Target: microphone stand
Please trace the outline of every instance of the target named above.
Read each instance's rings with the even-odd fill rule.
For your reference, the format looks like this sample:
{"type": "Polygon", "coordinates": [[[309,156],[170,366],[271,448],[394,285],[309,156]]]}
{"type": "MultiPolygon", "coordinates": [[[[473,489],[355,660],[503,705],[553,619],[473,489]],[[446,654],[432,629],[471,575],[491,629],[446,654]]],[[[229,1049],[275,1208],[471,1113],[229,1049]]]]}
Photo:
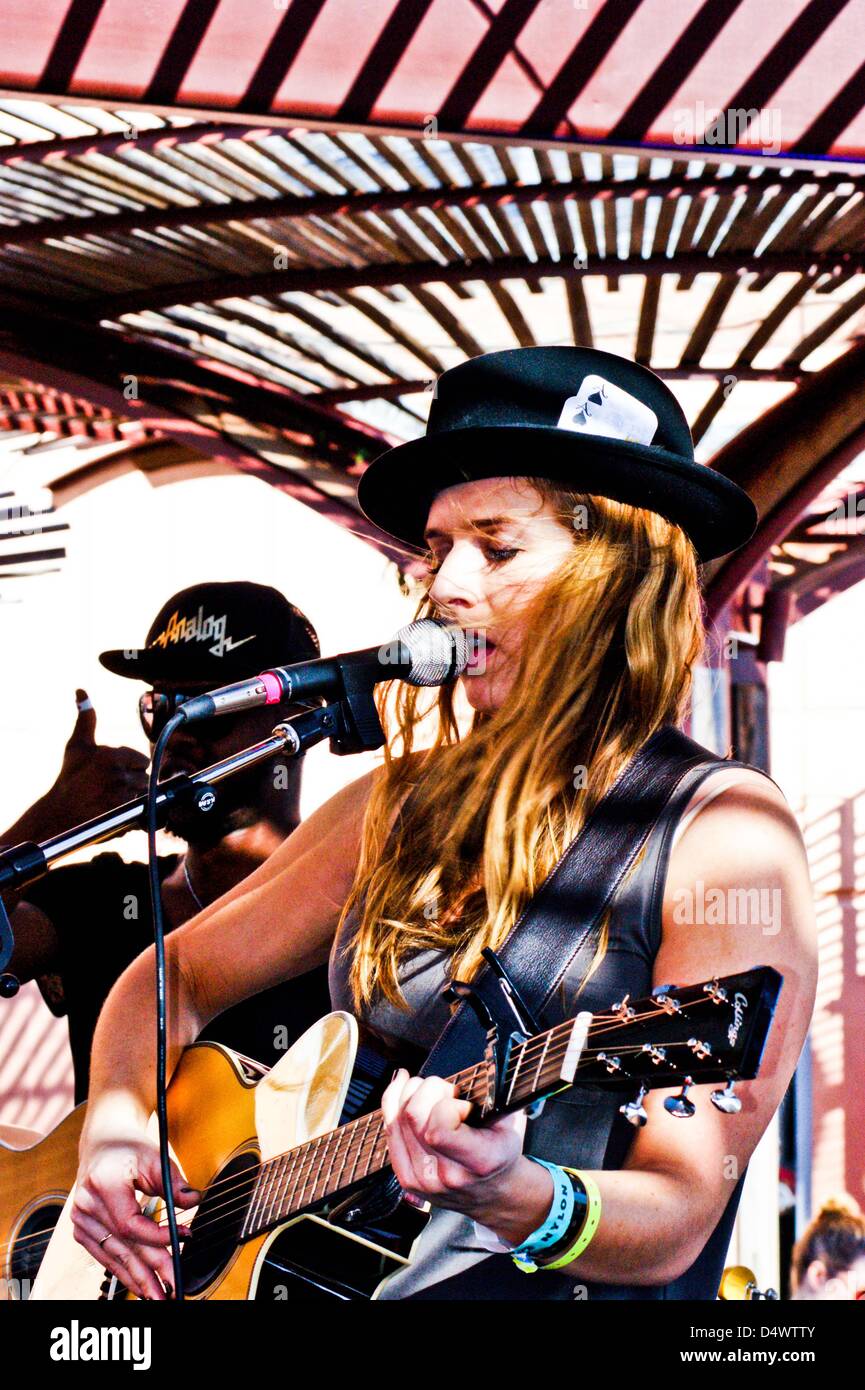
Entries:
{"type": "MultiPolygon", "coordinates": [[[[217,799],[216,784],[245,769],[282,753],[294,758],[329,737],[332,752],[341,755],[379,748],[385,741],[369,682],[359,670],[357,679],[344,675],[344,697],[276,725],[270,737],[192,774],[180,773],[162,783],[156,800],[158,825],[163,827],[169,808],[179,801],[192,802],[203,815],[213,809],[217,799]]],[[[26,842],[0,851],[0,891],[18,889],[41,878],[56,861],[81,848],[114,837],[145,825],[147,795],[143,795],[40,843],[26,842]]],[[[14,941],[9,916],[0,895],[0,997],[12,998],[20,987],[15,975],[3,973],[13,953],[14,941]]]]}

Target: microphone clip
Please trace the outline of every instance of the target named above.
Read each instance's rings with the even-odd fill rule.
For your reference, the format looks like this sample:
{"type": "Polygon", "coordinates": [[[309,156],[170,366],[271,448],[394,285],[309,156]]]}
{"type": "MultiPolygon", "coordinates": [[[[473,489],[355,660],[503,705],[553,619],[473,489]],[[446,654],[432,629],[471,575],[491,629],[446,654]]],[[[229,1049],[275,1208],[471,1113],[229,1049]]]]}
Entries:
{"type": "Polygon", "coordinates": [[[328,710],[334,714],[336,727],[330,738],[330,748],[335,754],[342,755],[377,749],[384,744],[385,738],[373,694],[373,687],[363,666],[349,661],[339,661],[341,682],[344,693],[339,700],[328,706],[328,710]]]}

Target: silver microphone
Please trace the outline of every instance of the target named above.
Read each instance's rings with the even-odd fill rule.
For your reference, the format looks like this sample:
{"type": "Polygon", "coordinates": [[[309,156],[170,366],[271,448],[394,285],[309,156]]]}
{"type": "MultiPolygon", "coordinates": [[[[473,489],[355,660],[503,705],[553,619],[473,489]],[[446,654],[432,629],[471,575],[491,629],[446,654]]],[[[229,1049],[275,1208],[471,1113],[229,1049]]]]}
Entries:
{"type": "Polygon", "coordinates": [[[344,675],[351,668],[354,686],[359,676],[371,689],[374,684],[399,678],[418,686],[437,686],[454,679],[465,670],[470,654],[467,633],[461,628],[435,618],[424,618],[403,626],[391,641],[381,646],[271,669],[251,679],[230,684],[184,702],[177,710],[187,722],[267,705],[321,698],[338,699],[345,695],[344,675]]]}

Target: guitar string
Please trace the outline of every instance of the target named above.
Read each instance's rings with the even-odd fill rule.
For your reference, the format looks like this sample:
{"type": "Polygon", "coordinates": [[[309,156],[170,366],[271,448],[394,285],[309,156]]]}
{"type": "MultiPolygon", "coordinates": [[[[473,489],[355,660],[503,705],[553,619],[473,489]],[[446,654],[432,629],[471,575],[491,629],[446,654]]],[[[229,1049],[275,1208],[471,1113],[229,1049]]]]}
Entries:
{"type": "MultiPolygon", "coordinates": [[[[208,1209],[208,1217],[196,1225],[192,1220],[180,1223],[187,1229],[194,1224],[193,1239],[195,1243],[191,1247],[194,1258],[210,1249],[222,1239],[229,1224],[234,1216],[241,1216],[241,1226],[254,1196],[257,1181],[263,1171],[259,1168],[233,1186],[234,1196],[208,1209]],[[209,1231],[202,1241],[201,1232],[209,1231]]],[[[359,1175],[358,1182],[371,1175],[372,1162],[379,1147],[383,1147],[382,1160],[386,1158],[386,1136],[379,1120],[372,1132],[365,1135],[359,1144],[349,1144],[341,1168],[345,1168],[345,1161],[350,1157],[354,1158],[352,1172],[365,1165],[366,1170],[359,1175]]],[[[260,1229],[252,1232],[250,1238],[310,1209],[330,1196],[335,1196],[343,1189],[337,1188],[318,1197],[314,1196],[320,1173],[312,1186],[308,1199],[302,1201],[295,1207],[296,1191],[292,1192],[292,1196],[287,1208],[271,1215],[260,1229]]],[[[317,1140],[325,1140],[329,1135],[341,1131],[331,1131],[303,1147],[305,1154],[295,1150],[301,1157],[300,1167],[295,1175],[290,1169],[285,1176],[289,1179],[294,1175],[294,1186],[296,1190],[305,1159],[313,1156],[314,1149],[320,1146],[317,1140]]],[[[17,1243],[18,1250],[35,1242],[37,1232],[17,1243]]],[[[302,1194],[312,1174],[313,1163],[299,1188],[302,1194]]],[[[363,1119],[373,1120],[381,1114],[377,1110],[363,1119]]],[[[188,1213],[180,1208],[176,1214],[181,1218],[188,1213]]],[[[379,1172],[387,1165],[383,1161],[374,1171],[379,1172]]],[[[167,1220],[157,1223],[163,1228],[167,1227],[167,1220]]],[[[47,1230],[38,1234],[50,1236],[52,1231],[47,1230]]],[[[268,1204],[266,1199],[262,1203],[262,1209],[268,1204]]],[[[334,1165],[335,1153],[331,1162],[331,1170],[334,1165]]],[[[353,1181],[345,1184],[346,1188],[353,1185],[353,1181]]],[[[245,1243],[236,1239],[235,1245],[245,1243]]],[[[6,1248],[10,1248],[14,1242],[10,1242],[6,1248]]]]}
{"type": "MultiPolygon", "coordinates": [[[[299,1213],[341,1190],[338,1188],[317,1198],[313,1195],[322,1175],[320,1171],[311,1187],[309,1199],[301,1202],[296,1210],[292,1210],[299,1181],[307,1159],[312,1159],[309,1170],[300,1186],[300,1193],[304,1191],[313,1171],[316,1149],[326,1147],[337,1135],[327,1180],[334,1168],[339,1144],[348,1130],[357,1127],[358,1132],[346,1147],[339,1170],[344,1171],[348,1159],[354,1157],[353,1174],[385,1139],[380,1118],[372,1135],[368,1132],[357,1142],[361,1125],[366,1121],[366,1130],[370,1130],[372,1120],[382,1115],[378,1110],[334,1130],[328,1131],[298,1147],[265,1162],[276,1164],[293,1155],[285,1173],[276,1175],[278,1188],[284,1180],[294,1178],[294,1188],[288,1209],[275,1219],[278,1221],[299,1213]]],[[[248,1203],[266,1167],[262,1165],[247,1173],[230,1179],[217,1180],[205,1189],[202,1204],[218,1188],[225,1188],[218,1195],[228,1199],[207,1207],[208,1217],[194,1227],[193,1240],[205,1229],[214,1225],[224,1226],[227,1219],[226,1208],[232,1208],[237,1212],[246,1212],[248,1203]]],[[[46,1235],[51,1236],[53,1228],[32,1233],[18,1242],[11,1241],[0,1246],[0,1251],[9,1250],[14,1244],[19,1251],[46,1235]]],[[[642,1048],[640,1044],[618,1049],[617,1055],[640,1055],[642,1048]]],[[[594,1053],[583,1052],[577,1072],[583,1068],[583,1057],[587,1066],[597,1060],[594,1053]]],[[[477,1079],[476,1075],[461,1098],[471,1100],[471,1088],[477,1079]]],[[[197,1251],[207,1247],[209,1239],[190,1247],[197,1251]]],[[[261,1203],[262,1208],[266,1207],[270,1195],[262,1194],[265,1198],[261,1203]]],[[[667,1047],[686,1047],[686,1042],[678,1042],[667,1047]]],[[[370,1174],[368,1170],[356,1180],[361,1181],[370,1174]]],[[[185,1209],[178,1209],[178,1215],[185,1215],[185,1209]]],[[[477,1071],[482,1064],[476,1064],[471,1070],[477,1071]]],[[[353,1185],[352,1181],[345,1184],[346,1188],[353,1185]]],[[[554,1075],[549,1080],[561,1079],[554,1075]]],[[[168,1222],[159,1222],[164,1227],[168,1222]]]]}
{"type": "MultiPolygon", "coordinates": [[[[544,1066],[560,1060],[566,1055],[573,1028],[572,1019],[547,1031],[542,1037],[547,1039],[548,1052],[544,1059],[544,1066]],[[562,1031],[568,1034],[553,1045],[549,1046],[549,1038],[562,1031]]],[[[290,1154],[300,1155],[304,1149],[308,1154],[311,1147],[319,1145],[330,1137],[361,1123],[368,1117],[362,1116],[346,1125],[330,1131],[265,1162],[269,1164],[283,1160],[290,1154]]],[[[503,1083],[508,1084],[512,1071],[523,1070],[527,1055],[532,1061],[543,1049],[540,1042],[533,1046],[525,1045],[518,1058],[513,1056],[508,1060],[503,1083]]],[[[587,1036],[599,1036],[618,1027],[621,1021],[617,1015],[608,1016],[596,1015],[599,1026],[591,1026],[587,1036]]],[[[666,1010],[660,1007],[653,1013],[648,1011],[629,1022],[629,1026],[668,1014],[666,1010]]],[[[231,1178],[216,1180],[204,1191],[208,1194],[224,1184],[233,1185],[238,1181],[232,1174],[231,1178]]],[[[584,1049],[581,1056],[580,1066],[597,1060],[597,1049],[584,1049]]],[[[465,1080],[470,1072],[476,1073],[485,1064],[481,1061],[448,1079],[454,1081],[461,1075],[465,1080]]],[[[638,1054],[644,1048],[641,1043],[617,1049],[618,1054],[638,1054]]],[[[711,1002],[707,996],[688,1005],[691,1009],[694,1005],[711,1002]]],[[[666,1046],[687,1046],[684,1041],[666,1046]]],[[[670,1086],[676,1085],[676,1081],[670,1081],[670,1086]]],[[[473,1085],[476,1075],[471,1078],[473,1085]]]]}
{"type": "MultiPolygon", "coordinates": [[[[336,1188],[317,1197],[314,1195],[320,1179],[320,1174],[311,1187],[309,1198],[296,1205],[294,1192],[287,1208],[280,1210],[278,1215],[271,1215],[261,1229],[251,1232],[250,1236],[259,1234],[270,1226],[276,1225],[292,1216],[298,1215],[348,1187],[353,1186],[352,1182],[346,1183],[344,1188],[336,1188]]],[[[244,1202],[254,1191],[256,1174],[248,1180],[248,1191],[240,1201],[230,1200],[219,1204],[217,1208],[210,1208],[207,1219],[199,1224],[195,1224],[193,1240],[195,1242],[202,1231],[214,1225],[224,1227],[227,1219],[225,1209],[233,1207],[237,1212],[246,1211],[244,1202]]],[[[362,1160],[374,1158],[376,1149],[382,1144],[386,1145],[386,1137],[379,1122],[373,1134],[364,1137],[360,1144],[356,1146],[354,1152],[355,1159],[354,1170],[358,1167],[362,1160]]],[[[193,1252],[206,1249],[212,1242],[209,1236],[207,1239],[189,1247],[193,1252]]],[[[309,1171],[306,1175],[300,1188],[302,1194],[312,1174],[312,1164],[309,1171]]],[[[367,1171],[359,1176],[358,1182],[370,1175],[368,1166],[367,1171]]],[[[263,1210],[267,1205],[268,1197],[265,1193],[261,1205],[263,1210]]],[[[302,1171],[302,1166],[295,1176],[295,1189],[302,1171]]],[[[306,1157],[311,1157],[311,1151],[307,1150],[306,1157]]],[[[335,1165],[332,1158],[331,1169],[335,1165]]],[[[289,1170],[288,1179],[293,1174],[289,1170]]],[[[352,1151],[350,1147],[346,1158],[352,1151]]],[[[218,1239],[218,1232],[213,1234],[218,1239]]]]}
{"type": "MultiPolygon", "coordinates": [[[[242,1187],[245,1182],[254,1183],[260,1173],[261,1167],[247,1179],[233,1174],[229,1178],[217,1179],[207,1187],[203,1194],[206,1198],[218,1188],[225,1186],[226,1192],[242,1187]]],[[[293,1150],[287,1150],[285,1155],[280,1155],[264,1162],[273,1162],[292,1153],[298,1153],[310,1146],[316,1145],[333,1134],[342,1132],[356,1124],[359,1124],[368,1117],[361,1116],[336,1130],[327,1131],[324,1135],[318,1136],[293,1150]]],[[[50,1234],[50,1228],[31,1233],[16,1244],[22,1249],[28,1242],[38,1239],[47,1232],[50,1234]]],[[[10,1241],[0,1245],[0,1253],[3,1253],[17,1243],[10,1241]]],[[[466,1072],[480,1067],[483,1063],[477,1063],[474,1068],[467,1068],[466,1072]]]]}
{"type": "MultiPolygon", "coordinates": [[[[292,1166],[300,1165],[296,1174],[291,1171],[286,1175],[290,1178],[294,1176],[296,1182],[299,1180],[303,1163],[312,1155],[314,1150],[333,1140],[336,1135],[344,1135],[347,1131],[368,1121],[369,1117],[364,1115],[336,1129],[328,1131],[284,1153],[264,1161],[259,1170],[252,1177],[233,1175],[224,1179],[217,1179],[204,1190],[205,1199],[218,1189],[222,1189],[221,1195],[225,1195],[241,1186],[246,1186],[249,1181],[257,1181],[265,1170],[266,1165],[280,1163],[294,1155],[292,1166]]],[[[556,1029],[548,1030],[552,1033],[567,1026],[568,1037],[550,1048],[544,1060],[544,1069],[563,1058],[566,1054],[572,1028],[572,1021],[566,1025],[557,1025],[556,1029]]],[[[482,1061],[456,1075],[463,1077],[464,1084],[474,1085],[478,1078],[477,1073],[484,1066],[482,1061]],[[469,1081],[469,1072],[474,1074],[469,1081]]],[[[578,1070],[597,1060],[597,1049],[583,1049],[578,1070]]],[[[617,1050],[619,1055],[639,1055],[642,1050],[642,1044],[634,1044],[617,1050]]],[[[506,1070],[504,1081],[507,1083],[512,1071],[516,1072],[515,1058],[511,1060],[506,1070]]],[[[601,1035],[609,1029],[604,1027],[593,1030],[601,1035]]],[[[680,1042],[669,1046],[685,1047],[686,1043],[680,1042]]],[[[550,1081],[561,1079],[556,1075],[549,1078],[550,1081]]],[[[353,1151],[349,1145],[345,1158],[353,1151]]],[[[306,1175],[303,1186],[305,1186],[310,1174],[306,1175]]],[[[280,1184],[285,1175],[279,1177],[280,1184]]],[[[518,1066],[522,1070],[522,1060],[518,1066]]],[[[380,1110],[372,1113],[380,1115],[380,1110]]],[[[470,1097],[462,1095],[463,1100],[470,1097]]],[[[670,1081],[671,1086],[677,1083],[670,1081]]]]}
{"type": "MultiPolygon", "coordinates": [[[[230,1214],[224,1212],[217,1216],[212,1216],[201,1225],[195,1225],[192,1244],[184,1249],[191,1249],[194,1258],[209,1251],[225,1237],[230,1214]],[[207,1233],[201,1240],[201,1232],[206,1229],[207,1233]]],[[[296,1206],[292,1205],[272,1214],[260,1228],[254,1230],[241,1241],[233,1240],[235,1246],[304,1214],[324,1201],[326,1197],[340,1195],[339,1190],[314,1198],[314,1187],[308,1199],[296,1206]]],[[[362,1172],[359,1181],[383,1170],[387,1165],[386,1135],[379,1129],[374,1135],[372,1143],[365,1143],[357,1158],[367,1161],[367,1172],[362,1172]],[[379,1148],[381,1161],[373,1168],[379,1148]]],[[[246,1211],[245,1201],[242,1197],[238,1202],[225,1204],[229,1207],[236,1206],[237,1216],[246,1211]]]]}
{"type": "MultiPolygon", "coordinates": [[[[524,1044],[518,1055],[518,1064],[516,1057],[510,1058],[505,1072],[504,1083],[508,1081],[511,1068],[516,1063],[521,1070],[532,1053],[536,1054],[545,1046],[549,1049],[544,1061],[545,1071],[548,1064],[561,1059],[566,1053],[573,1029],[573,1020],[569,1020],[548,1030],[536,1039],[524,1044]],[[550,1048],[550,1039],[566,1030],[568,1037],[550,1048]]],[[[310,1157],[313,1150],[336,1135],[341,1136],[349,1129],[359,1125],[370,1117],[362,1116],[348,1124],[327,1132],[286,1153],[265,1161],[269,1165],[278,1163],[293,1153],[295,1157],[291,1166],[296,1166],[299,1157],[301,1167],[295,1176],[295,1188],[301,1175],[304,1157],[310,1157]]],[[[265,1165],[261,1165],[248,1176],[217,1179],[204,1190],[203,1201],[218,1188],[225,1188],[220,1196],[227,1196],[232,1191],[236,1192],[245,1187],[249,1189],[247,1196],[251,1195],[258,1181],[265,1169],[265,1165]]],[[[587,1036],[601,1034],[621,1024],[622,1020],[618,1014],[597,1014],[587,1036]]],[[[19,1242],[11,1241],[0,1243],[0,1253],[7,1251],[14,1245],[21,1249],[45,1235],[51,1235],[53,1228],[45,1228],[44,1230],[30,1234],[19,1242]]],[[[659,1006],[654,1010],[649,1010],[626,1022],[628,1027],[662,1016],[668,1016],[668,1011],[659,1006]]],[[[196,1227],[195,1235],[215,1221],[224,1223],[225,1217],[214,1217],[212,1213],[232,1204],[231,1202],[221,1202],[215,1207],[208,1208],[210,1214],[207,1220],[196,1227]]],[[[617,1050],[617,1055],[638,1055],[643,1049],[643,1045],[629,1045],[617,1050]]],[[[584,1058],[587,1064],[596,1060],[597,1050],[591,1051],[584,1050],[577,1070],[582,1070],[584,1058]]],[[[368,1136],[356,1147],[357,1155],[353,1168],[354,1172],[364,1152],[368,1136]]],[[[687,1003],[684,1007],[689,1010],[700,1004],[713,1002],[709,995],[687,1003]]],[[[456,1075],[466,1076],[470,1072],[476,1072],[484,1065],[482,1061],[456,1075]]],[[[345,1168],[345,1161],[354,1151],[350,1141],[341,1168],[345,1168]]],[[[323,1196],[302,1205],[310,1206],[324,1200],[323,1196]]],[[[312,1165],[301,1187],[301,1192],[305,1187],[312,1170],[312,1165]]],[[[682,1041],[667,1046],[683,1047],[688,1045],[682,1041]]],[[[287,1175],[280,1175],[278,1181],[281,1182],[283,1176],[292,1177],[290,1168],[287,1175]]],[[[472,1086],[478,1077],[473,1076],[470,1083],[472,1086]]],[[[331,1171],[334,1165],[335,1152],[331,1162],[331,1171]]],[[[314,1193],[318,1179],[313,1185],[312,1192],[314,1193]]],[[[470,1098],[470,1093],[460,1098],[470,1098]]],[[[373,1152],[378,1138],[373,1143],[373,1152]]],[[[261,1206],[266,1205],[266,1197],[261,1206]]],[[[289,1211],[286,1215],[296,1214],[289,1211]]],[[[672,1087],[677,1082],[670,1082],[672,1087]]],[[[196,1249],[203,1248],[197,1244],[196,1249]]],[[[377,1110],[374,1114],[381,1114],[377,1110]]],[[[180,1209],[181,1213],[186,1209],[180,1209]]]]}
{"type": "MultiPolygon", "coordinates": [[[[300,1188],[302,1193],[312,1174],[315,1150],[324,1146],[336,1136],[329,1174],[333,1169],[339,1144],[347,1131],[361,1125],[364,1120],[369,1121],[370,1116],[362,1116],[348,1124],[327,1132],[284,1154],[265,1161],[266,1165],[281,1163],[293,1153],[293,1158],[287,1172],[281,1174],[273,1173],[279,1187],[284,1180],[294,1178],[294,1189],[297,1188],[307,1157],[313,1160],[300,1188]]],[[[225,1189],[218,1195],[226,1197],[233,1192],[239,1193],[244,1188],[244,1201],[253,1195],[255,1187],[265,1170],[265,1163],[250,1173],[239,1176],[233,1175],[229,1178],[216,1180],[205,1189],[203,1202],[218,1189],[225,1189]]],[[[544,1060],[545,1067],[565,1054],[573,1027],[573,1019],[556,1026],[540,1037],[545,1039],[549,1051],[544,1060]],[[559,1043],[553,1048],[549,1048],[550,1037],[567,1030],[568,1038],[564,1041],[564,1050],[559,1043]]],[[[353,1173],[364,1158],[369,1135],[365,1135],[358,1145],[356,1135],[348,1144],[340,1166],[343,1171],[349,1157],[354,1156],[353,1173]]],[[[538,1042],[533,1045],[525,1044],[519,1056],[509,1060],[504,1080],[507,1084],[511,1068],[515,1064],[518,1069],[522,1069],[528,1052],[537,1052],[542,1044],[538,1042]]],[[[227,1206],[240,1205],[224,1201],[208,1208],[208,1219],[196,1226],[195,1235],[215,1221],[222,1223],[226,1218],[213,1215],[227,1206]]],[[[590,1028],[589,1034],[602,1034],[608,1030],[607,1022],[615,1026],[621,1023],[621,1018],[617,1015],[595,1015],[598,1026],[590,1028]]],[[[46,1230],[30,1234],[21,1241],[0,1244],[0,1252],[7,1250],[15,1243],[21,1249],[52,1231],[46,1230]]],[[[468,1082],[469,1088],[462,1098],[471,1099],[471,1089],[477,1080],[477,1072],[484,1064],[480,1062],[460,1073],[465,1082],[471,1072],[475,1073],[468,1082]]],[[[629,1026],[669,1012],[660,1007],[654,1011],[649,1011],[630,1020],[629,1026]]],[[[642,1050],[642,1045],[629,1045],[618,1049],[618,1055],[638,1055],[642,1050]]],[[[583,1050],[579,1071],[585,1058],[586,1065],[596,1060],[596,1050],[583,1050]]],[[[310,1201],[302,1203],[301,1207],[314,1205],[319,1201],[324,1200],[324,1196],[316,1199],[312,1197],[320,1178],[319,1173],[311,1190],[310,1201]]],[[[706,996],[686,1005],[690,1010],[694,1005],[711,1002],[710,997],[706,996]]],[[[270,1194],[262,1194],[261,1206],[266,1207],[270,1194]]],[[[682,1047],[688,1045],[681,1041],[667,1046],[682,1047]]],[[[380,1138],[380,1133],[373,1143],[373,1151],[380,1138]]],[[[292,1201],[296,1195],[293,1190],[292,1201]]],[[[560,1078],[551,1076],[551,1080],[560,1078]]],[[[286,1215],[295,1214],[290,1211],[286,1215]]]]}
{"type": "MultiPolygon", "coordinates": [[[[573,1020],[569,1020],[538,1036],[547,1041],[542,1045],[540,1041],[535,1045],[525,1045],[520,1054],[519,1061],[512,1055],[505,1070],[504,1083],[509,1081],[512,1071],[522,1070],[527,1057],[533,1060],[545,1045],[548,1049],[544,1062],[545,1066],[562,1059],[566,1054],[573,1029],[573,1020]],[[558,1033],[567,1033],[551,1047],[549,1039],[558,1033]]],[[[364,1121],[368,1117],[360,1116],[355,1120],[308,1141],[304,1144],[266,1161],[266,1163],[275,1163],[293,1153],[297,1154],[321,1143],[333,1135],[342,1132],[364,1121]]],[[[602,1036],[607,1032],[617,1028],[621,1022],[618,1015],[598,1015],[594,1016],[596,1023],[589,1028],[587,1037],[602,1036]]],[[[656,1011],[649,1011],[628,1022],[630,1026],[665,1015],[667,1011],[659,1007],[656,1011]]],[[[476,1073],[485,1064],[482,1060],[447,1080],[455,1081],[460,1077],[467,1078],[470,1072],[476,1073]]],[[[214,1180],[205,1191],[209,1194],[222,1185],[237,1183],[233,1174],[231,1178],[214,1180]]],[[[584,1049],[580,1058],[590,1062],[596,1060],[596,1050],[584,1049]]],[[[709,1002],[708,998],[694,1001],[688,1007],[709,1002]]],[[[642,1045],[628,1045],[632,1051],[641,1051],[642,1045]]],[[[619,1053],[629,1050],[619,1048],[619,1053]]],[[[683,1042],[675,1046],[685,1046],[683,1042]]]]}
{"type": "MultiPolygon", "coordinates": [[[[256,1184],[262,1170],[258,1169],[235,1181],[232,1190],[236,1192],[245,1187],[246,1192],[241,1195],[239,1200],[231,1199],[208,1209],[208,1216],[206,1220],[196,1225],[192,1239],[197,1242],[189,1247],[195,1255],[210,1248],[220,1240],[221,1230],[214,1231],[203,1241],[196,1240],[202,1230],[215,1226],[225,1228],[228,1222],[228,1214],[225,1209],[232,1208],[238,1213],[246,1211],[246,1202],[253,1195],[256,1184]],[[222,1212],[216,1216],[214,1212],[222,1212]]],[[[355,1158],[354,1169],[367,1157],[372,1158],[380,1145],[386,1145],[386,1137],[379,1122],[373,1133],[365,1135],[360,1144],[353,1148],[349,1144],[345,1158],[354,1154],[355,1158]]],[[[295,1150],[288,1150],[288,1154],[302,1155],[300,1169],[295,1176],[295,1188],[301,1175],[304,1157],[310,1157],[313,1150],[321,1145],[333,1135],[344,1133],[350,1126],[342,1126],[339,1130],[329,1131],[295,1150]]],[[[317,1183],[314,1183],[309,1200],[301,1203],[295,1211],[290,1208],[274,1220],[277,1223],[291,1216],[300,1215],[306,1209],[316,1205],[328,1195],[335,1195],[340,1189],[316,1199],[313,1195],[317,1183]]],[[[369,1130],[371,1121],[382,1113],[376,1110],[368,1116],[362,1116],[352,1123],[359,1127],[365,1120],[369,1130]]],[[[637,1044],[629,1050],[637,1055],[640,1049],[637,1044]]],[[[206,1189],[205,1195],[220,1183],[216,1182],[206,1189]]],[[[301,1193],[311,1174],[311,1169],[301,1187],[301,1193]]],[[[184,1209],[179,1209],[177,1214],[181,1217],[186,1214],[184,1209]]],[[[167,1227],[167,1222],[163,1221],[156,1223],[163,1228],[167,1227]]],[[[584,1053],[588,1063],[596,1059],[584,1053]]],[[[369,1173],[361,1175],[358,1181],[362,1181],[369,1173]]],[[[619,1049],[623,1055],[630,1049],[619,1049]]],[[[675,1046],[686,1046],[682,1043],[675,1046]]]]}

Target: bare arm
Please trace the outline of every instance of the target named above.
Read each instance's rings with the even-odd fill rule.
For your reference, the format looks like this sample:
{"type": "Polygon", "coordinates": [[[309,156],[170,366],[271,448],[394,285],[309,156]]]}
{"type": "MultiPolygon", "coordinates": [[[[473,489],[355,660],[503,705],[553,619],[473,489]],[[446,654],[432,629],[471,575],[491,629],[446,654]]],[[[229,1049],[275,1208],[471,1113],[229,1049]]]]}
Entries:
{"type": "MultiPolygon", "coordinates": [[[[305,821],[253,875],[165,938],[169,991],[169,1071],[210,1019],[243,999],[326,961],[339,913],[353,881],[358,856],[363,815],[376,769],[337,794],[305,821]]],[[[153,1270],[171,1278],[164,1233],[139,1212],[133,1189],[149,1193],[162,1190],[155,1147],[143,1135],[155,1102],[154,955],[152,947],[129,966],[112,990],[101,1013],[94,1038],[87,1120],[82,1136],[78,1191],[73,1218],[80,1243],[145,1296],[160,1297],[153,1270]],[[108,1231],[114,1234],[100,1249],[99,1241],[108,1231]]],[[[181,1205],[194,1205],[196,1198],[181,1198],[181,1205]]]]}
{"type": "MultiPolygon", "coordinates": [[[[680,1276],[697,1258],[790,1082],[811,1018],[816,980],[816,926],[806,858],[797,824],[784,798],[763,778],[721,793],[685,831],[672,856],[665,888],[663,942],[655,963],[654,982],[690,983],[764,964],[775,966],[785,978],[759,1077],[737,1088],[744,1104],[740,1115],[724,1116],[708,1103],[707,1089],[696,1087],[697,1115],[682,1123],[663,1112],[663,1098],[676,1091],[655,1091],[645,1099],[650,1122],[638,1132],[624,1168],[593,1173],[602,1195],[603,1212],[599,1228],[586,1252],[562,1272],[577,1280],[661,1284],[680,1276]],[[778,889],[779,918],[767,924],[731,923],[719,926],[677,920],[681,889],[693,890],[697,879],[722,891],[755,888],[778,889]]],[[[386,1099],[390,1142],[401,1183],[438,1204],[464,1211],[514,1245],[543,1223],[552,1197],[552,1177],[522,1154],[523,1117],[511,1116],[482,1131],[462,1124],[467,1109],[444,1081],[399,1078],[392,1084],[386,1099]]]]}

